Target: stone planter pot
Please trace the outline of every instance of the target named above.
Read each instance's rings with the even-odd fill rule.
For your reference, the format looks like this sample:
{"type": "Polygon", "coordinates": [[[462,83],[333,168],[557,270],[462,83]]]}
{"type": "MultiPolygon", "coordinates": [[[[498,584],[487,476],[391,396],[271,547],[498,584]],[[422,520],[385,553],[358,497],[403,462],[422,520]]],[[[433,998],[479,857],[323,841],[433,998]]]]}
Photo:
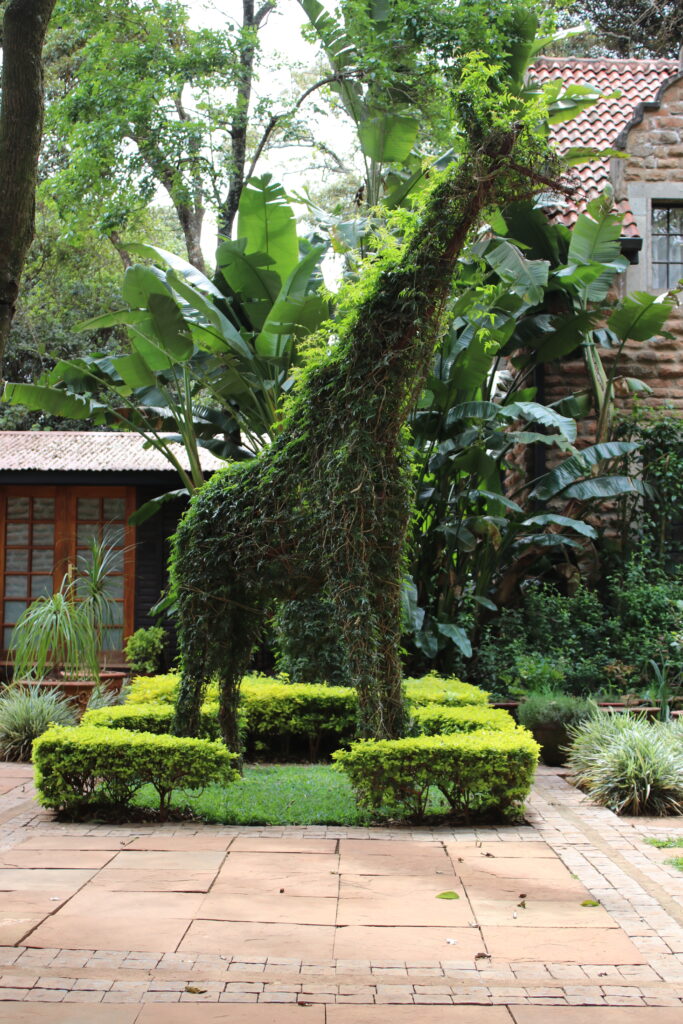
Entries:
{"type": "Polygon", "coordinates": [[[559,767],[565,765],[567,754],[563,748],[567,747],[569,741],[566,727],[562,725],[540,725],[533,727],[532,732],[534,739],[541,745],[541,757],[544,764],[553,767],[559,767]]]}

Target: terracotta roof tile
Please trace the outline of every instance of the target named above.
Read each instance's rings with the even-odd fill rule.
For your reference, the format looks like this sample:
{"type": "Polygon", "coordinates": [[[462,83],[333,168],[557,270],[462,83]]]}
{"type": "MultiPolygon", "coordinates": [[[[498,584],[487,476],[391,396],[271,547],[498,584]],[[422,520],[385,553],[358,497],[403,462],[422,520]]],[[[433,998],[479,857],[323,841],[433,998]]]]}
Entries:
{"type": "MultiPolygon", "coordinates": [[[[606,93],[620,91],[620,98],[602,99],[570,121],[552,126],[551,131],[555,146],[561,154],[573,146],[592,146],[596,148],[619,148],[618,138],[635,118],[641,114],[640,105],[655,101],[663,84],[681,72],[677,60],[649,60],[602,58],[598,59],[554,58],[539,58],[531,70],[531,75],[543,84],[560,78],[565,85],[582,84],[594,86],[606,93]]],[[[573,169],[576,183],[576,198],[562,207],[552,208],[551,217],[571,226],[587,202],[601,193],[610,181],[608,158],[579,165],[573,169]]],[[[616,205],[625,215],[623,234],[637,236],[638,230],[634,218],[626,202],[622,201],[616,205]]]]}
{"type": "MultiPolygon", "coordinates": [[[[0,431],[0,471],[45,471],[68,472],[72,471],[113,472],[175,472],[168,461],[155,449],[144,449],[144,441],[137,433],[119,432],[38,431],[0,431]]],[[[204,449],[200,456],[204,472],[212,472],[226,464],[204,449]]],[[[187,457],[181,445],[174,444],[174,450],[183,468],[189,469],[187,457]]]]}

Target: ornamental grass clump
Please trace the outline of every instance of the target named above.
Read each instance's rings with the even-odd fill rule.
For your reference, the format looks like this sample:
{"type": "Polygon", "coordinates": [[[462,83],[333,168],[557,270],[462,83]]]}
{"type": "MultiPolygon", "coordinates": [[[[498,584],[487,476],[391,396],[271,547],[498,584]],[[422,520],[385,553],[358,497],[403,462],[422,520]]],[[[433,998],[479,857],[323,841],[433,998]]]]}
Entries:
{"type": "Polygon", "coordinates": [[[69,700],[54,690],[36,685],[28,686],[13,685],[6,689],[0,700],[0,760],[15,761],[30,761],[32,742],[53,724],[65,726],[72,726],[76,724],[76,712],[69,700]]]}
{"type": "Polygon", "coordinates": [[[650,722],[646,718],[627,714],[611,714],[596,712],[591,718],[570,730],[571,746],[567,763],[577,784],[597,803],[607,807],[618,814],[644,814],[660,816],[683,813],[683,728],[680,723],[650,722]]]}

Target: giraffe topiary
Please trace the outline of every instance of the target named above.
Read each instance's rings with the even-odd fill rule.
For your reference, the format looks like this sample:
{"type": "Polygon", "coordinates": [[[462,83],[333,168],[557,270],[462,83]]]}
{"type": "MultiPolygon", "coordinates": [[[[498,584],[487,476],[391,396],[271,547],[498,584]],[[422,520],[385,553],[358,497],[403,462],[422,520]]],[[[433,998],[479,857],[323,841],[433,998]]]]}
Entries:
{"type": "Polygon", "coordinates": [[[358,689],[361,735],[389,739],[402,734],[403,716],[400,656],[400,597],[406,533],[412,509],[409,448],[404,421],[423,384],[447,306],[458,255],[485,208],[533,193],[534,168],[547,160],[546,146],[535,133],[538,110],[530,117],[488,80],[488,88],[464,105],[468,140],[458,161],[436,177],[419,222],[400,251],[384,256],[366,276],[363,298],[336,331],[335,341],[304,373],[286,407],[282,428],[276,440],[251,462],[235,464],[216,474],[193,498],[176,534],[172,558],[172,578],[178,603],[183,675],[176,709],[175,730],[181,734],[196,734],[202,695],[210,677],[219,679],[221,725],[227,745],[238,750],[237,713],[240,681],[272,600],[295,600],[320,592],[332,602],[345,648],[349,683],[358,689]]]}

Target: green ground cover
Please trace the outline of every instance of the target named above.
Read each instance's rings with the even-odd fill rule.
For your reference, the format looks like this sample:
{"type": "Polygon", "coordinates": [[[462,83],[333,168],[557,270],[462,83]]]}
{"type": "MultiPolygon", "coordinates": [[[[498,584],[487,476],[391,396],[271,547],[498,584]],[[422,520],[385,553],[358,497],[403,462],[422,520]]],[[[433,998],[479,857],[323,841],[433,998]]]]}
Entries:
{"type": "MultiPolygon", "coordinates": [[[[675,838],[663,839],[649,838],[645,840],[648,844],[659,849],[683,849],[683,837],[677,837],[675,838]]],[[[683,871],[683,855],[673,857],[667,860],[666,863],[674,866],[679,870],[683,871]]]]}
{"type": "MultiPolygon", "coordinates": [[[[190,812],[194,816],[211,823],[257,825],[310,824],[364,825],[389,817],[389,812],[374,814],[357,807],[351,787],[346,776],[329,765],[317,764],[296,764],[266,765],[245,765],[243,778],[227,787],[211,786],[193,793],[181,792],[174,794],[171,806],[180,813],[190,812]]],[[[159,801],[150,785],[139,791],[135,799],[135,805],[157,809],[159,801]]],[[[445,801],[436,792],[429,809],[433,814],[446,810],[445,801]]]]}

